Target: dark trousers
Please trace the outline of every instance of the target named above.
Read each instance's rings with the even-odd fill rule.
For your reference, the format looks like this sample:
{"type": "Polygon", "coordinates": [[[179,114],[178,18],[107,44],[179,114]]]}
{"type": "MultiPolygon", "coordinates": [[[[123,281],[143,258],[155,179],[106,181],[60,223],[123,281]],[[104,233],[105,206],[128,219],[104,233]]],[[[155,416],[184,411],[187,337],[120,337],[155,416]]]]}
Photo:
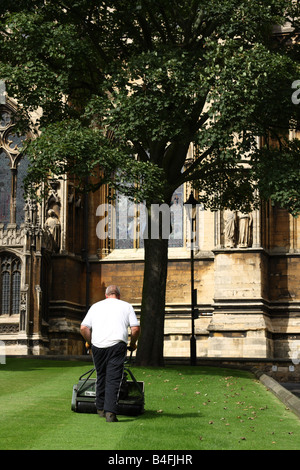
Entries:
{"type": "Polygon", "coordinates": [[[104,410],[107,412],[117,413],[117,404],[119,392],[123,374],[124,366],[127,350],[127,346],[123,341],[109,348],[98,348],[92,345],[92,349],[93,359],[97,374],[96,389],[96,408],[99,410],[104,410]]]}

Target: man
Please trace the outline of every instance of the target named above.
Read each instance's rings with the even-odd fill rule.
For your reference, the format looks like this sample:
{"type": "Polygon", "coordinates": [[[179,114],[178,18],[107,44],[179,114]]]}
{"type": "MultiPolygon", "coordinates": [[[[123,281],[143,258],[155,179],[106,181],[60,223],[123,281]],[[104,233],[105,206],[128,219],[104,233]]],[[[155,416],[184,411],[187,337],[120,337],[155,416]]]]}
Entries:
{"type": "Polygon", "coordinates": [[[140,334],[140,327],[133,308],[130,304],[124,301],[120,300],[120,291],[117,286],[111,285],[106,290],[105,295],[106,299],[96,303],[90,308],[81,324],[80,331],[86,342],[91,345],[94,363],[97,372],[96,391],[96,405],[98,416],[105,417],[107,422],[117,422],[117,403],[119,390],[122,379],[125,359],[127,351],[128,331],[129,326],[131,330],[131,337],[129,349],[133,351],[136,349],[136,343],[140,334]]]}

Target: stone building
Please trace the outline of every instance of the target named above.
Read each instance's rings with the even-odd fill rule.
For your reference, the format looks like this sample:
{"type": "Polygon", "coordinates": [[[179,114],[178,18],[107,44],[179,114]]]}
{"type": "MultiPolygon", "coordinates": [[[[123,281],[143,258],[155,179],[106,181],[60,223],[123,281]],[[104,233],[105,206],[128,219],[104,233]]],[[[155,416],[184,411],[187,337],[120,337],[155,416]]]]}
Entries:
{"type": "MultiPolygon", "coordinates": [[[[71,180],[54,179],[47,199],[40,205],[30,200],[24,200],[22,183],[28,164],[26,157],[20,152],[23,140],[14,133],[14,102],[8,98],[0,106],[0,342],[5,345],[6,354],[38,355],[43,354],[69,354],[76,355],[84,353],[83,341],[79,333],[79,325],[89,305],[103,298],[105,287],[112,283],[120,284],[123,299],[133,303],[138,314],[140,310],[143,273],[143,207],[129,202],[125,197],[119,196],[113,206],[107,203],[108,189],[104,187],[94,193],[83,195],[77,192],[71,180]]],[[[196,241],[194,256],[194,274],[199,315],[195,322],[198,357],[227,358],[298,358],[300,347],[300,223],[284,210],[270,204],[262,204],[260,209],[248,214],[226,211],[212,212],[197,208],[196,241]]],[[[164,353],[166,357],[188,357],[190,353],[191,313],[191,301],[190,224],[183,205],[191,190],[185,186],[178,189],[174,195],[171,211],[173,230],[170,238],[166,309],[164,353]]],[[[193,147],[189,155],[193,159],[193,147]]]]}

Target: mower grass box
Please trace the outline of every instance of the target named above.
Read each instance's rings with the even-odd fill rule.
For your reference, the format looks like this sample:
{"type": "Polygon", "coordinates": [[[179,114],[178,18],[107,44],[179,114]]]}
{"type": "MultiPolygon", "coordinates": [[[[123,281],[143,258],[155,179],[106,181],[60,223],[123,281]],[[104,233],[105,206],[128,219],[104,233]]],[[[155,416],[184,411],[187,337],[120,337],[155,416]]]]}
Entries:
{"type": "MultiPolygon", "coordinates": [[[[125,368],[119,393],[118,404],[118,414],[125,415],[138,415],[144,413],[144,382],[137,381],[132,373],[129,369],[125,368]],[[132,379],[128,381],[128,373],[132,379]]],[[[80,377],[78,383],[73,386],[72,400],[71,405],[71,410],[80,413],[97,413],[95,402],[96,394],[96,378],[91,377],[95,370],[96,369],[92,369],[80,377]]]]}

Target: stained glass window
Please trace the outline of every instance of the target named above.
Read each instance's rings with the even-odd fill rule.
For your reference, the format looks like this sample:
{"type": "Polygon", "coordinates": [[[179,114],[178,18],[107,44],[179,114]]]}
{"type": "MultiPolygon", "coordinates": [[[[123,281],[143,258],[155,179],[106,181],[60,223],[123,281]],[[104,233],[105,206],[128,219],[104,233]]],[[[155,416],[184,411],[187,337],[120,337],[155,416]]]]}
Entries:
{"type": "MultiPolygon", "coordinates": [[[[115,214],[115,224],[116,228],[115,233],[115,249],[144,248],[144,237],[148,230],[145,231],[147,224],[147,210],[145,204],[136,204],[124,195],[118,194],[116,198],[114,216],[115,214]]],[[[169,247],[184,247],[184,221],[183,212],[184,192],[183,185],[177,189],[173,195],[170,209],[167,213],[165,221],[166,225],[166,233],[169,229],[169,247]]]]}
{"type": "Polygon", "coordinates": [[[146,207],[142,204],[136,204],[124,195],[119,194],[116,199],[115,209],[116,221],[116,235],[115,248],[119,249],[140,248],[144,247],[144,240],[143,236],[146,226],[147,214],[146,207]]]}
{"type": "Polygon", "coordinates": [[[3,272],[2,275],[2,314],[9,314],[10,308],[10,274],[7,272],[3,272]]]}
{"type": "Polygon", "coordinates": [[[9,164],[9,159],[5,152],[0,150],[0,223],[6,224],[10,222],[10,207],[11,185],[11,172],[9,164]]]}
{"type": "Polygon", "coordinates": [[[5,129],[7,127],[11,124],[13,123],[13,121],[11,113],[7,111],[2,111],[2,112],[0,116],[0,127],[5,129]]]}
{"type": "Polygon", "coordinates": [[[28,159],[24,156],[20,161],[18,167],[17,176],[17,180],[16,203],[16,221],[17,225],[23,224],[25,215],[24,212],[25,201],[24,196],[24,186],[23,188],[24,179],[26,175],[29,163],[28,159]]]}
{"type": "Polygon", "coordinates": [[[169,241],[169,247],[184,247],[184,205],[183,207],[184,201],[184,186],[182,185],[174,192],[171,203],[171,226],[172,228],[169,241]]]}
{"type": "Polygon", "coordinates": [[[14,114],[11,108],[4,105],[0,105],[0,223],[7,224],[11,222],[19,225],[24,222],[24,209],[25,203],[24,198],[23,183],[28,167],[28,161],[25,157],[20,155],[24,137],[15,132],[14,114]]]}
{"type": "Polygon", "coordinates": [[[20,313],[20,295],[21,273],[20,269],[21,265],[20,260],[16,257],[12,255],[2,255],[1,259],[0,285],[1,287],[0,291],[1,299],[1,309],[0,314],[4,315],[4,314],[8,315],[20,313]]]}
{"type": "Polygon", "coordinates": [[[20,287],[21,275],[19,271],[15,271],[12,276],[12,314],[18,314],[20,310],[20,287]]]}
{"type": "Polygon", "coordinates": [[[118,249],[126,249],[133,248],[133,234],[134,236],[133,227],[134,220],[133,216],[134,208],[134,203],[129,200],[125,195],[118,194],[116,201],[116,236],[115,247],[118,249]]]}

